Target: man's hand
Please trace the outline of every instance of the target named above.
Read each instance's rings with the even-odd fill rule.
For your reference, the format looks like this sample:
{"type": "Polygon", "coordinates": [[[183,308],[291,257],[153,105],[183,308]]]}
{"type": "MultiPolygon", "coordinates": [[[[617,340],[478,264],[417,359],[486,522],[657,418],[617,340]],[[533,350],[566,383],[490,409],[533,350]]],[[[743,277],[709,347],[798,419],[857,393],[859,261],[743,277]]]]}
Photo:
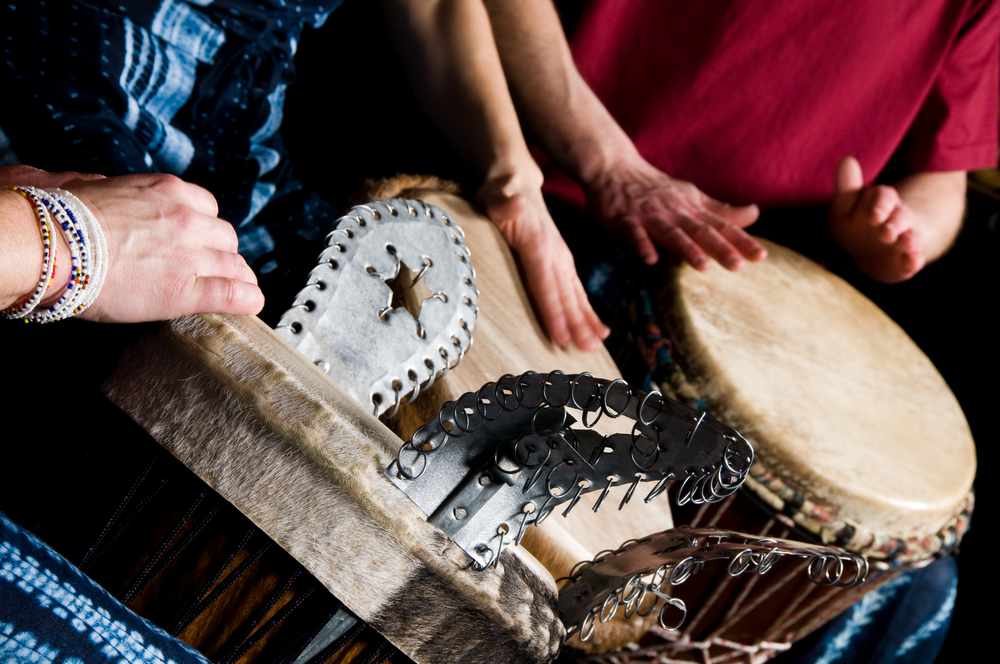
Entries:
{"type": "Polygon", "coordinates": [[[600,320],[593,310],[577,274],[572,254],[548,213],[541,196],[540,187],[520,182],[516,176],[489,179],[478,192],[477,200],[501,231],[510,246],[519,259],[524,271],[525,281],[547,333],[555,343],[564,346],[572,343],[582,350],[593,352],[602,347],[602,340],[608,336],[609,330],[600,320]]]}
{"type": "Polygon", "coordinates": [[[760,210],[754,205],[736,207],[720,202],[706,195],[691,183],[671,178],[635,155],[638,163],[628,166],[617,165],[602,172],[590,180],[586,190],[589,209],[607,230],[626,239],[643,261],[651,265],[659,261],[657,246],[665,248],[700,270],[708,269],[712,259],[730,270],[740,270],[745,260],[760,261],[767,257],[766,249],[743,229],[757,220],[760,210]]]}
{"type": "Polygon", "coordinates": [[[855,260],[861,270],[874,279],[887,283],[895,283],[911,278],[925,265],[926,259],[922,247],[922,234],[913,209],[904,202],[896,188],[884,185],[865,187],[860,163],[853,157],[846,157],[838,163],[835,179],[835,194],[829,210],[829,226],[833,237],[855,260]]]}
{"type": "MultiPolygon", "coordinates": [[[[204,312],[256,314],[262,308],[264,299],[252,271],[237,251],[237,236],[231,224],[219,219],[217,203],[207,190],[169,175],[150,174],[107,178],[69,173],[50,173],[22,166],[0,170],[0,184],[27,185],[45,188],[61,187],[76,195],[97,218],[108,241],[109,269],[98,300],[78,317],[103,322],[134,322],[166,319],[191,313],[204,312]]],[[[62,289],[52,287],[42,305],[51,306],[62,289]]],[[[68,261],[60,261],[62,275],[59,284],[64,285],[69,277],[68,261]]]]}

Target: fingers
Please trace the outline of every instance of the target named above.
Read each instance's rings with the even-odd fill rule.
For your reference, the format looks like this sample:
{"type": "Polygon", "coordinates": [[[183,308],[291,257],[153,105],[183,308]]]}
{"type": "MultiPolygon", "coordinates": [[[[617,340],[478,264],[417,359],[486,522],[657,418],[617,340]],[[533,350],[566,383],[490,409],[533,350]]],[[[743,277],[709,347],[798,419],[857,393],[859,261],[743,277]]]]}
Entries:
{"type": "Polygon", "coordinates": [[[654,243],[642,223],[635,220],[630,220],[625,227],[625,232],[626,240],[645,264],[649,265],[653,265],[657,263],[659,259],[659,254],[654,243]]]}
{"type": "MultiPolygon", "coordinates": [[[[547,293],[537,292],[536,281],[530,281],[529,286],[536,298],[546,331],[552,340],[560,346],[567,346],[571,344],[586,352],[594,352],[603,347],[602,341],[607,337],[610,331],[599,319],[590,304],[586,294],[574,268],[570,272],[555,273],[547,293]]],[[[555,266],[554,273],[561,266],[555,266]]]]}
{"type": "Polygon", "coordinates": [[[209,263],[205,270],[200,272],[199,276],[210,277],[220,277],[237,280],[254,285],[258,284],[256,275],[241,255],[231,252],[209,250],[207,258],[209,263]]]}
{"type": "Polygon", "coordinates": [[[857,205],[858,213],[867,224],[878,229],[878,236],[884,243],[892,243],[904,232],[913,226],[913,219],[912,212],[903,202],[895,188],[881,185],[867,188],[861,195],[857,205]]]}
{"type": "Polygon", "coordinates": [[[257,286],[238,279],[229,279],[222,277],[199,277],[196,281],[188,300],[188,313],[207,312],[253,315],[259,313],[264,304],[264,296],[257,286]]]}

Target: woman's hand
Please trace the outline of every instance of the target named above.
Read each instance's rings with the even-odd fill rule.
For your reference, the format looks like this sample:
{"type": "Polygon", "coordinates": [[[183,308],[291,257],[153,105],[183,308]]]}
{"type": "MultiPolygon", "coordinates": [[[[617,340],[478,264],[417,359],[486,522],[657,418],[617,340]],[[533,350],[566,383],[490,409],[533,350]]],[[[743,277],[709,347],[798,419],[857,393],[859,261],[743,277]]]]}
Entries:
{"type": "MultiPolygon", "coordinates": [[[[255,314],[262,308],[264,299],[252,270],[237,252],[238,240],[233,226],[217,217],[218,207],[214,197],[204,189],[169,175],[147,174],[106,178],[75,173],[50,173],[22,166],[0,169],[0,185],[26,185],[44,188],[61,187],[76,195],[96,217],[107,239],[109,255],[109,269],[99,297],[79,318],[105,322],[134,322],[167,319],[191,313],[206,312],[255,314]]],[[[60,271],[43,303],[50,306],[58,296],[69,277],[69,261],[60,261],[60,271]]]]}

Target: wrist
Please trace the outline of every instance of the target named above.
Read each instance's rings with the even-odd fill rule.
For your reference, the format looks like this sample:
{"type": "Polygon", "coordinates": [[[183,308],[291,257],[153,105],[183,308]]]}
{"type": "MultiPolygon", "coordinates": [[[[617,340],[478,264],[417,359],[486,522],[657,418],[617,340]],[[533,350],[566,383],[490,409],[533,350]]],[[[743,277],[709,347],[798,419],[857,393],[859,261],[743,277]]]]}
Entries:
{"type": "Polygon", "coordinates": [[[569,148],[567,161],[574,167],[568,173],[585,188],[590,189],[600,188],[607,180],[624,171],[640,169],[647,164],[635,148],[632,142],[623,134],[624,140],[616,140],[612,137],[602,141],[586,140],[577,142],[569,148]]]}
{"type": "Polygon", "coordinates": [[[0,309],[5,309],[29,298],[35,290],[43,264],[43,243],[38,221],[31,203],[15,191],[7,190],[0,190],[0,253],[2,269],[0,273],[0,309]]]}
{"type": "Polygon", "coordinates": [[[544,178],[543,173],[529,153],[525,150],[524,154],[514,158],[496,159],[487,170],[484,179],[484,183],[500,183],[505,191],[509,189],[511,194],[520,192],[525,193],[536,190],[540,191],[544,178]]]}

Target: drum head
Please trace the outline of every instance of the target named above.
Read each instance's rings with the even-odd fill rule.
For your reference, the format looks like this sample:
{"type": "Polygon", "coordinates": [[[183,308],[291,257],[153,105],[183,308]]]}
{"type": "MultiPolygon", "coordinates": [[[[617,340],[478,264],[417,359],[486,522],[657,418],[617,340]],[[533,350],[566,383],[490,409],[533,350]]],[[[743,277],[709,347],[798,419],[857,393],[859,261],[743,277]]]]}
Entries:
{"type": "Polygon", "coordinates": [[[970,489],[976,470],[975,448],[967,422],[953,394],[930,361],[892,320],[844,281],[799,254],[764,240],[770,258],[734,273],[716,267],[703,273],[686,266],[676,266],[660,299],[691,380],[706,399],[714,416],[739,430],[753,444],[763,465],[812,502],[829,508],[833,516],[860,524],[869,531],[900,538],[934,533],[959,511],[970,489]]]}

